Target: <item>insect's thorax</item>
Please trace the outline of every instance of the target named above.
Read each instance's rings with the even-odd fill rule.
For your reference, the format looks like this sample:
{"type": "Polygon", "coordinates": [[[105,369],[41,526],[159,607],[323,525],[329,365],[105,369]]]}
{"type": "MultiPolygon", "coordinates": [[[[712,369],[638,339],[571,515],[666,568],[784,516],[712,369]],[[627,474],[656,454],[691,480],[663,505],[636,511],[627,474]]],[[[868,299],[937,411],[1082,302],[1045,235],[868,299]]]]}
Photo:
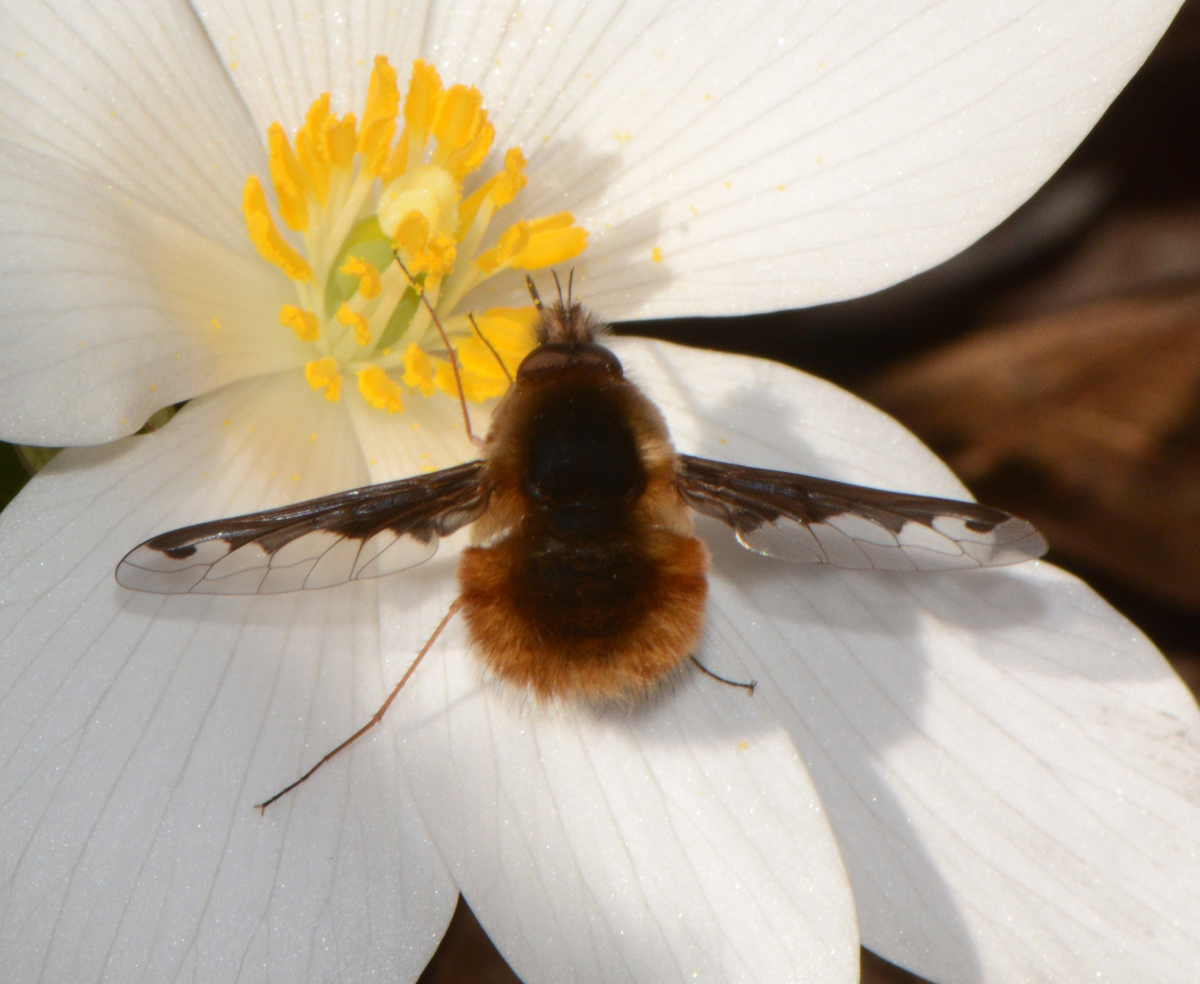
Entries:
{"type": "Polygon", "coordinates": [[[664,526],[690,533],[690,522],[674,485],[675,456],[662,415],[624,376],[589,365],[565,366],[518,380],[495,412],[485,451],[493,504],[475,532],[476,543],[519,533],[568,547],[631,538],[649,526],[664,526]]]}

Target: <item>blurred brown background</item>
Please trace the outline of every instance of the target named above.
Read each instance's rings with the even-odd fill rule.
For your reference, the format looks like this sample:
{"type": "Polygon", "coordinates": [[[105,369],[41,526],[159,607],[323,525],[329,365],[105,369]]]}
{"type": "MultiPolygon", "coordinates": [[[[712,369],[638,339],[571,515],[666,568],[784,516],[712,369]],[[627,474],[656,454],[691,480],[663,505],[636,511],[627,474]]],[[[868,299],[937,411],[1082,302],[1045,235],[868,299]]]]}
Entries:
{"type": "MultiPolygon", "coordinates": [[[[820,308],[735,319],[701,319],[631,324],[625,330],[725,350],[735,338],[740,351],[777,359],[833,380],[892,413],[946,459],[980,499],[1035,521],[1052,543],[1050,560],[1081,575],[1152,637],[1195,691],[1200,682],[1200,0],[1189,0],[1150,60],[1063,169],[1017,214],[975,246],[935,270],[876,295],[820,308]]],[[[422,978],[422,984],[519,984],[462,902],[448,934],[422,978]]],[[[15,449],[0,443],[0,507],[20,488],[26,476],[15,449]]],[[[865,984],[918,984],[921,980],[863,952],[865,984]]]]}

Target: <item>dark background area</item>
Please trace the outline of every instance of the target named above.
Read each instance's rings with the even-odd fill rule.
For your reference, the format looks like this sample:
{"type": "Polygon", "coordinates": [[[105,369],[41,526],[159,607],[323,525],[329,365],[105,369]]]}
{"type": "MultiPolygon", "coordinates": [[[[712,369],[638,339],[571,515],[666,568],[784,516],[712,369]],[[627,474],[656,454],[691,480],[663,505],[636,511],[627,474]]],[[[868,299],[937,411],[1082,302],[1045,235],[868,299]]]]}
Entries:
{"type": "MultiPolygon", "coordinates": [[[[1051,561],[1081,575],[1156,641],[1194,691],[1200,686],[1200,0],[1189,0],[1151,58],[1064,167],[1026,206],[969,250],[928,273],[869,297],[810,309],[736,318],[641,322],[617,330],[776,359],[832,380],[890,412],[945,458],[981,500],[1027,517],[1048,534],[1051,561]]],[[[462,903],[421,984],[513,984],[517,981],[462,903]]],[[[16,449],[0,443],[0,506],[17,492],[28,476],[16,449]]],[[[920,981],[864,951],[863,980],[870,984],[920,981]]]]}

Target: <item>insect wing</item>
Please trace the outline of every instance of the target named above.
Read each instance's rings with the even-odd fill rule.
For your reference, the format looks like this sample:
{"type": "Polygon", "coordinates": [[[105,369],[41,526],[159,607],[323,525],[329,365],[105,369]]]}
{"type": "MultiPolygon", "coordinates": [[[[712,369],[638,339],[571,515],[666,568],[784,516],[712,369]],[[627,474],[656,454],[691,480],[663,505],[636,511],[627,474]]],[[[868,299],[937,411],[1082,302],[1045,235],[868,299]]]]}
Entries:
{"type": "Polygon", "coordinates": [[[693,509],[721,520],[733,528],[740,543],[754,552],[804,563],[824,563],[840,568],[891,571],[931,571],[1008,565],[1041,556],[1048,549],[1045,541],[1032,525],[1001,510],[960,501],[878,490],[807,476],[730,464],[680,455],[679,491],[693,509]]]}
{"type": "Polygon", "coordinates": [[[436,553],[438,539],[477,519],[487,507],[488,490],[483,480],[484,463],[474,462],[422,476],[360,488],[280,508],[195,525],[156,536],[135,548],[117,565],[116,580],[126,588],[157,593],[266,594],[326,587],[357,579],[382,576],[420,564],[436,553]]]}

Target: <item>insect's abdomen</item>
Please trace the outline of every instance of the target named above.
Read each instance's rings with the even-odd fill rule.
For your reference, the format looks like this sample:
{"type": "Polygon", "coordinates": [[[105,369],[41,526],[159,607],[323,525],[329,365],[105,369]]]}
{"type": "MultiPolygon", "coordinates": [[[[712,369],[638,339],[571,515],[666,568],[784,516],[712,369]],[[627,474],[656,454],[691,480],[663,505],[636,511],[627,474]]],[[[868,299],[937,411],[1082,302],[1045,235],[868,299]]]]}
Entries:
{"type": "Polygon", "coordinates": [[[644,532],[635,543],[622,538],[591,549],[548,541],[526,542],[519,535],[490,546],[467,549],[460,562],[459,575],[464,614],[479,657],[499,676],[542,697],[603,701],[636,699],[655,687],[685,661],[699,643],[704,624],[707,552],[697,538],[662,529],[644,532]]]}

